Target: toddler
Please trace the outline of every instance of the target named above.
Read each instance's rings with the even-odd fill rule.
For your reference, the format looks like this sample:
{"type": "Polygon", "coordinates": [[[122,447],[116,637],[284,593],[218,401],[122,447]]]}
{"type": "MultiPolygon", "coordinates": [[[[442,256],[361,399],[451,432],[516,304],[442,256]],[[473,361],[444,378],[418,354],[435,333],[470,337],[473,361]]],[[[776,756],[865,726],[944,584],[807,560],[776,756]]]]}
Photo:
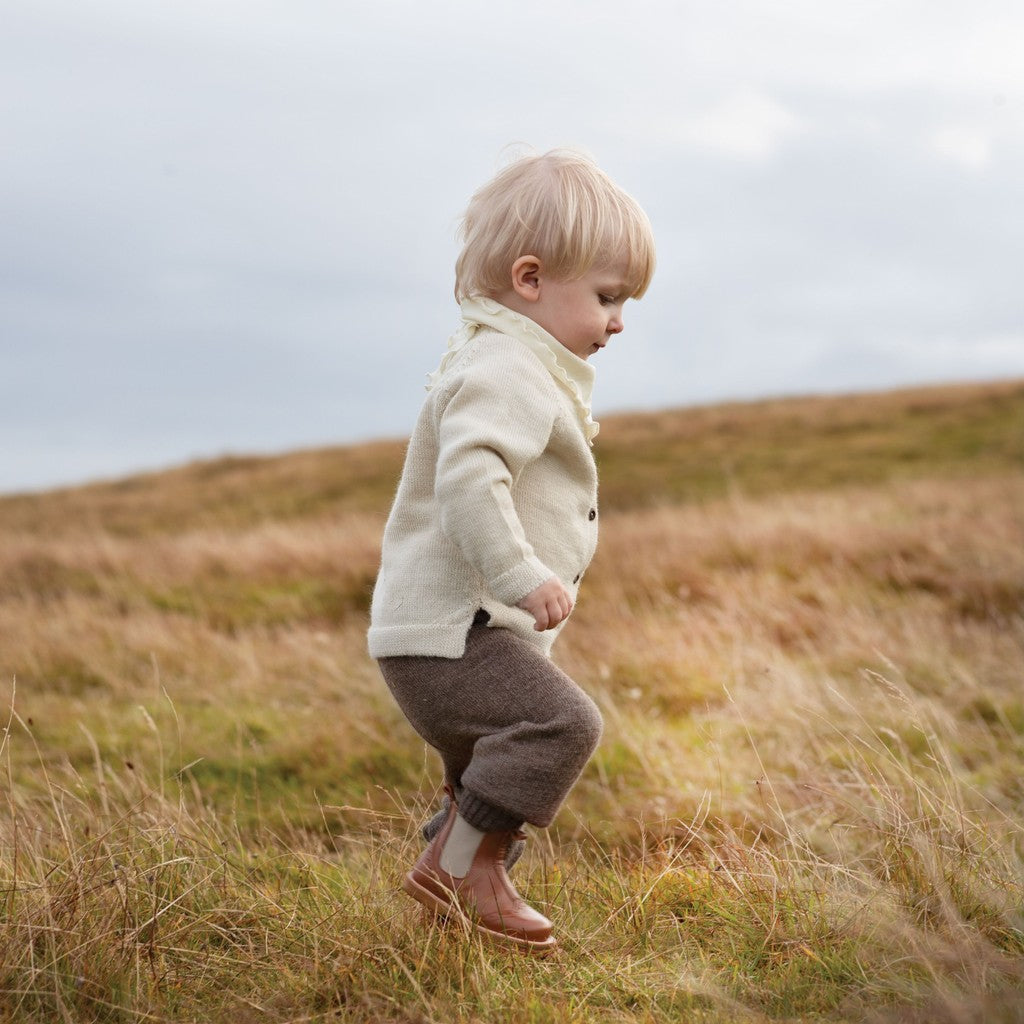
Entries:
{"type": "Polygon", "coordinates": [[[549,659],[550,649],[570,613],[597,542],[597,476],[591,446],[599,427],[591,417],[592,357],[623,329],[623,305],[645,293],[654,270],[654,244],[649,222],[640,207],[589,160],[572,152],[555,151],[514,161],[472,197],[463,222],[464,245],[456,265],[455,295],[464,321],[427,386],[429,392],[408,446],[404,469],[383,537],[382,562],[373,597],[368,642],[391,692],[415,730],[442,757],[446,797],[442,811],[423,828],[429,845],[402,883],[406,891],[435,914],[464,913],[486,937],[542,953],[555,945],[551,922],[521,899],[506,874],[522,847],[524,823],[548,827],[596,746],[603,725],[595,703],[549,659]]]}

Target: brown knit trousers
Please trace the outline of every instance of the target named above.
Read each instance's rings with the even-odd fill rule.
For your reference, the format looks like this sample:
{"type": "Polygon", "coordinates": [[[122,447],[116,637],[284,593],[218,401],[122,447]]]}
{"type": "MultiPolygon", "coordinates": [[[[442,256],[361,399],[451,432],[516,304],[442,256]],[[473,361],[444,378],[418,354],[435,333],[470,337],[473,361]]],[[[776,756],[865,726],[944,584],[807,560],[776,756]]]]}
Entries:
{"type": "Polygon", "coordinates": [[[601,735],[602,720],[595,703],[571,679],[531,645],[508,630],[475,623],[468,633],[465,655],[458,659],[420,656],[386,657],[378,662],[387,685],[412,726],[441,756],[447,781],[455,788],[460,814],[483,832],[515,829],[525,821],[542,828],[549,825],[592,754],[601,735]]]}

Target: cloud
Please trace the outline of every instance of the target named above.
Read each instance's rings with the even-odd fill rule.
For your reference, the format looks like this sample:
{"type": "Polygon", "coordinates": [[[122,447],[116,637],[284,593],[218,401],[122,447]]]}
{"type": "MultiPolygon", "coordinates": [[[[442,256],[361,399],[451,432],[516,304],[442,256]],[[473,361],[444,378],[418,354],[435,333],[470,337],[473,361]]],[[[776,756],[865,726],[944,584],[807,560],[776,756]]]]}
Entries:
{"type": "Polygon", "coordinates": [[[754,93],[742,93],[727,98],[679,124],[675,133],[679,140],[697,148],[744,160],[764,160],[772,156],[784,141],[803,131],[801,119],[780,103],[767,96],[754,93]]]}
{"type": "Polygon", "coordinates": [[[127,0],[38,0],[6,10],[0,47],[0,132],[6,144],[0,183],[0,490],[168,463],[177,458],[405,433],[457,315],[451,295],[456,222],[471,192],[495,171],[509,142],[582,145],[649,210],[659,242],[659,273],[643,302],[627,309],[626,332],[598,359],[597,399],[603,411],[787,390],[839,389],[854,379],[884,385],[983,367],[986,374],[1024,373],[1019,345],[1024,303],[1017,278],[1024,197],[1024,64],[1016,54],[1024,10],[997,0],[919,0],[833,5],[807,0],[771,5],[755,0],[700,4],[637,0],[627,18],[612,0],[524,0],[519,17],[465,0],[339,5],[326,0],[143,4],[127,0]]]}
{"type": "Polygon", "coordinates": [[[958,125],[947,125],[939,128],[932,132],[928,141],[933,151],[941,157],[972,170],[982,170],[990,164],[992,157],[992,139],[986,134],[973,127],[958,125]]]}

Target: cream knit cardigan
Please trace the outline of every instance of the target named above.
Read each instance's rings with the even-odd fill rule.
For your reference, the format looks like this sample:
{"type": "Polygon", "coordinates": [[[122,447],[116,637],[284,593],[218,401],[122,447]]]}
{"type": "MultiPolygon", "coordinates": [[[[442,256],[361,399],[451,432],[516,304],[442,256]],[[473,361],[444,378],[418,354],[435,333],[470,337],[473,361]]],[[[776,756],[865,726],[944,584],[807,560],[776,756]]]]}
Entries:
{"type": "Polygon", "coordinates": [[[461,658],[474,613],[481,608],[490,614],[489,626],[509,628],[548,655],[561,626],[538,633],[531,615],[514,605],[542,583],[557,575],[575,599],[581,576],[589,564],[597,543],[597,473],[590,445],[598,427],[589,415],[593,369],[532,321],[491,300],[476,298],[463,302],[464,327],[452,338],[439,370],[430,376],[429,392],[410,441],[398,490],[384,533],[381,566],[373,596],[368,645],[373,658],[408,655],[461,658]]]}

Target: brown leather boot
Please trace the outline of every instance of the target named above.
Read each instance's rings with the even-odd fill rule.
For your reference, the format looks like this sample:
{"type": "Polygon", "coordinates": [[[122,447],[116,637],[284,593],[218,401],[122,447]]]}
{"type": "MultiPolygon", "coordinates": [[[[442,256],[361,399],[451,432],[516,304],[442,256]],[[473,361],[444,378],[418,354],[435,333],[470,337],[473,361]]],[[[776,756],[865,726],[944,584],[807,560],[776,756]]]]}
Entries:
{"type": "Polygon", "coordinates": [[[504,862],[509,843],[524,837],[523,833],[510,831],[486,833],[480,843],[468,872],[464,877],[453,877],[440,867],[440,856],[456,818],[457,808],[452,800],[445,824],[421,855],[402,883],[403,889],[431,911],[442,916],[454,913],[468,918],[476,929],[487,938],[515,945],[529,952],[548,952],[556,946],[550,921],[532,908],[520,897],[507,876],[504,862]]]}
{"type": "MultiPolygon", "coordinates": [[[[447,820],[448,813],[452,797],[452,789],[446,785],[441,807],[431,818],[422,825],[420,832],[424,840],[429,843],[440,831],[447,820]]],[[[526,836],[524,832],[516,832],[513,840],[509,845],[505,858],[505,868],[507,873],[511,874],[513,868],[525,851],[526,841],[526,836]]]]}

